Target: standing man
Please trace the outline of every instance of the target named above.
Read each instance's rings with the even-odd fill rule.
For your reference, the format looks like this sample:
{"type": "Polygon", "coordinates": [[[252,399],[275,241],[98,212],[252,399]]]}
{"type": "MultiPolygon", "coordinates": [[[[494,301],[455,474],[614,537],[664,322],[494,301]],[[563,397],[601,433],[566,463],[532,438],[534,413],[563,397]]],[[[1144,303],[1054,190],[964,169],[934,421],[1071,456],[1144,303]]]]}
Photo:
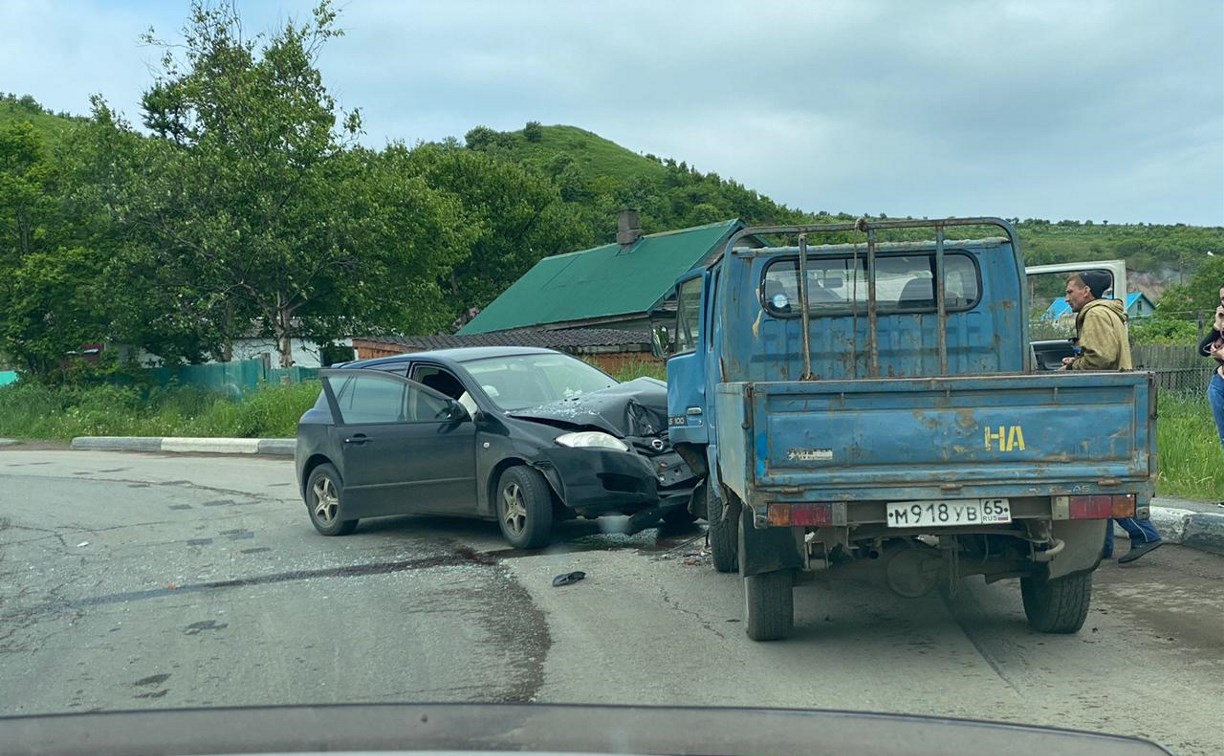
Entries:
{"type": "MultiPolygon", "coordinates": [[[[1074,274],[1067,281],[1066,300],[1076,314],[1076,328],[1078,344],[1078,356],[1063,359],[1064,370],[1129,370],[1133,368],[1126,326],[1127,316],[1121,300],[1101,298],[1112,282],[1109,274],[1102,271],[1086,271],[1081,274],[1074,274]]],[[[1118,559],[1119,563],[1128,563],[1159,547],[1164,541],[1148,519],[1121,518],[1116,520],[1129,534],[1131,543],[1130,550],[1118,559]]],[[[1113,554],[1113,524],[1109,523],[1102,557],[1109,560],[1113,554]]]]}

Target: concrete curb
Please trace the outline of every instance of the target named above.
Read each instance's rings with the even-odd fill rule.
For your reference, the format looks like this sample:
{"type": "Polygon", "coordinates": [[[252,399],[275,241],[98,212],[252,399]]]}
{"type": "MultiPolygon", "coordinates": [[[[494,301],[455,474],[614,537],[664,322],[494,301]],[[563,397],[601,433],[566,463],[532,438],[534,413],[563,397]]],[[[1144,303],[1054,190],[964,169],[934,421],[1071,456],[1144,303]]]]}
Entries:
{"type": "Polygon", "coordinates": [[[75,450],[97,450],[120,451],[157,452],[161,450],[162,438],[158,437],[79,437],[72,439],[71,448],[75,450]]]}
{"type": "Polygon", "coordinates": [[[258,439],[257,453],[261,454],[281,456],[294,456],[296,448],[296,439],[258,439]]]}
{"type": "Polygon", "coordinates": [[[79,437],[72,439],[71,448],[76,450],[132,451],[143,452],[237,454],[276,456],[293,456],[296,446],[296,439],[204,438],[175,437],[79,437]]]}
{"type": "Polygon", "coordinates": [[[1188,516],[1185,522],[1185,532],[1181,544],[1188,547],[1219,554],[1224,555],[1224,515],[1201,513],[1195,513],[1188,516]]]}
{"type": "MultiPolygon", "coordinates": [[[[1150,509],[1150,520],[1165,541],[1204,551],[1224,555],[1224,507],[1215,512],[1171,506],[1152,505],[1150,509]]],[[[1115,539],[1128,539],[1127,533],[1119,526],[1115,524],[1115,539]]],[[[1204,508],[1215,505],[1193,504],[1204,508]]]]}

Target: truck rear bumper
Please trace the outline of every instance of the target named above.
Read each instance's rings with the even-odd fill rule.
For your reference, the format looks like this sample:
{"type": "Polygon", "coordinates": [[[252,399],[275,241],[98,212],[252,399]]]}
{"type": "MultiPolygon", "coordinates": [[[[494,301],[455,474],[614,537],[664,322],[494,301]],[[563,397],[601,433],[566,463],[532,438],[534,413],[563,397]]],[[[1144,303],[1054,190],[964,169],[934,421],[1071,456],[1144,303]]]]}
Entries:
{"type": "MultiPolygon", "coordinates": [[[[753,523],[757,528],[774,527],[859,527],[876,525],[888,529],[887,509],[890,502],[882,500],[867,501],[796,502],[761,494],[750,506],[753,513],[753,523]]],[[[1105,519],[1127,517],[1147,518],[1149,508],[1147,502],[1134,494],[1089,495],[1042,497],[1008,497],[1012,520],[1039,519],[1056,521],[1105,519]]],[[[912,528],[893,528],[900,533],[912,528]]],[[[899,499],[894,501],[922,501],[910,499],[899,499]]],[[[958,528],[952,527],[948,532],[955,532],[958,528]]]]}
{"type": "MultiPolygon", "coordinates": [[[[1134,493],[1108,496],[1019,497],[1010,499],[1010,521],[949,526],[935,524],[919,527],[890,527],[886,513],[890,502],[878,501],[812,503],[776,501],[758,502],[756,507],[744,506],[741,535],[745,543],[768,541],[774,554],[763,560],[757,555],[740,556],[744,575],[777,569],[775,562],[791,568],[801,554],[807,566],[807,544],[794,551],[790,546],[805,532],[814,532],[804,542],[827,553],[834,545],[908,543],[918,536],[935,536],[958,544],[958,538],[1003,537],[1012,542],[1028,542],[1020,553],[1011,552],[1012,571],[1026,572],[1043,563],[1051,578],[1095,569],[1100,559],[1109,517],[1147,517],[1147,505],[1138,505],[1134,493]]],[[[1001,551],[994,558],[1006,558],[1001,551]]]]}

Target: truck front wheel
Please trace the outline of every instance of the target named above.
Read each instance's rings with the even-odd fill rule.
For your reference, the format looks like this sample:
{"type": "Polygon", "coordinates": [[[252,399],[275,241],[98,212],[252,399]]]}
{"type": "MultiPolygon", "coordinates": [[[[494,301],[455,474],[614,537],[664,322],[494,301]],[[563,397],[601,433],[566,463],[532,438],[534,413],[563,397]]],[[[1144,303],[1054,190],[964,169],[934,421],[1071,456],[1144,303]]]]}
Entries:
{"type": "Polygon", "coordinates": [[[793,573],[789,570],[782,570],[744,577],[746,614],[746,633],[753,641],[772,641],[789,637],[793,629],[793,573]]]}
{"type": "Polygon", "coordinates": [[[1078,632],[1086,620],[1091,599],[1092,572],[1082,572],[1052,580],[1043,572],[1020,579],[1023,605],[1030,627],[1044,633],[1070,634],[1078,632]]]}
{"type": "Polygon", "coordinates": [[[725,504],[707,496],[707,509],[713,512],[707,518],[709,524],[707,534],[714,568],[721,573],[729,573],[738,571],[738,529],[740,518],[740,506],[737,500],[732,499],[734,495],[727,491],[727,499],[725,504]]]}

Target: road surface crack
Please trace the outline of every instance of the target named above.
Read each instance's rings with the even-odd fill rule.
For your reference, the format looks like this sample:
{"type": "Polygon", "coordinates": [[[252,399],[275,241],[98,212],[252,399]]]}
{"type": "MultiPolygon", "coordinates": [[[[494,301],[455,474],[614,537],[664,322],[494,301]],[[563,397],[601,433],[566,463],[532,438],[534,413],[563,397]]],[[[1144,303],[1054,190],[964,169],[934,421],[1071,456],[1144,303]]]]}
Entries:
{"type": "Polygon", "coordinates": [[[660,589],[664,603],[680,613],[691,616],[697,620],[703,628],[711,632],[720,638],[724,639],[727,637],[718,630],[708,621],[702,618],[702,616],[696,612],[681,607],[678,602],[670,597],[666,589],[660,589]]]}

